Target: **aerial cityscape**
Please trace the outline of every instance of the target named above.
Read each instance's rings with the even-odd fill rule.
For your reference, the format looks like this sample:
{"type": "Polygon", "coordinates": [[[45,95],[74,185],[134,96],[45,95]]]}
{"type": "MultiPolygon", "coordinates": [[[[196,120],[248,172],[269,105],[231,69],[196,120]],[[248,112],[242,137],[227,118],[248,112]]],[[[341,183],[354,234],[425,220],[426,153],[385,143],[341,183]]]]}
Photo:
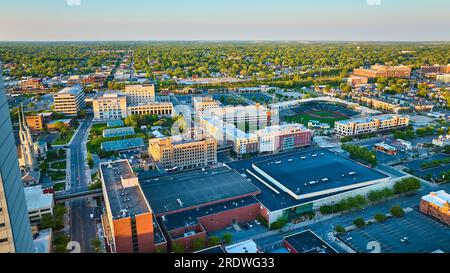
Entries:
{"type": "Polygon", "coordinates": [[[364,0],[332,1],[281,1],[277,7],[270,1],[241,3],[221,1],[214,7],[204,1],[192,1],[193,7],[179,1],[150,5],[145,1],[124,1],[129,5],[98,0],[53,0],[25,5],[23,0],[0,4],[8,14],[1,18],[0,43],[0,253],[125,253],[266,254],[409,253],[450,253],[450,30],[449,3],[445,1],[369,1],[364,0]],[[392,14],[407,2],[402,18],[379,19],[381,26],[369,26],[364,20],[373,20],[382,14],[392,14]],[[308,24],[309,13],[323,11],[320,25],[308,24]],[[442,7],[429,19],[423,2],[442,7]],[[333,9],[346,17],[354,11],[355,17],[342,20],[330,14],[333,9]],[[26,16],[21,24],[16,17],[22,10],[26,16]],[[233,6],[242,5],[228,18],[233,6]],[[180,19],[184,11],[193,15],[180,19]]]}

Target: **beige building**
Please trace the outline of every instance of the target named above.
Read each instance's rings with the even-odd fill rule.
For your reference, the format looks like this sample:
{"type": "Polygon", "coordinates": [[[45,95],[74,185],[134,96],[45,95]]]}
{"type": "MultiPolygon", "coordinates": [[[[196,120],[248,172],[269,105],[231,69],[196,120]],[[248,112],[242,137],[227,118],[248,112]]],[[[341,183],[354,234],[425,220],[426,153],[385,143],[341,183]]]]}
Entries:
{"type": "Polygon", "coordinates": [[[203,140],[184,140],[180,137],[167,137],[169,138],[155,139],[150,139],[148,151],[153,160],[161,164],[165,169],[185,169],[196,168],[216,164],[217,162],[217,141],[213,138],[207,138],[203,140]]]}
{"type": "Polygon", "coordinates": [[[368,79],[367,77],[357,76],[351,75],[351,76],[347,78],[347,83],[352,86],[356,86],[366,84],[368,83],[368,79]]]}
{"type": "Polygon", "coordinates": [[[150,85],[128,85],[125,87],[125,91],[123,93],[127,96],[129,105],[133,105],[144,104],[153,103],[155,100],[155,87],[156,86],[148,84],[150,85]]]}
{"type": "Polygon", "coordinates": [[[450,74],[443,74],[441,75],[437,75],[436,77],[436,81],[446,83],[450,83],[450,74]]]}
{"type": "Polygon", "coordinates": [[[100,97],[94,99],[93,102],[94,120],[110,120],[126,118],[127,116],[127,97],[116,91],[107,91],[100,97]]]}
{"type": "Polygon", "coordinates": [[[192,100],[194,111],[194,113],[197,113],[202,112],[208,109],[215,109],[220,108],[220,106],[219,102],[215,100],[210,96],[207,96],[203,97],[194,97],[192,100]]]}
{"type": "MultiPolygon", "coordinates": [[[[138,115],[144,115],[146,114],[162,116],[173,116],[173,104],[170,102],[153,102],[134,104],[130,104],[130,101],[133,97],[118,91],[108,91],[102,96],[94,99],[93,102],[94,120],[108,120],[125,118],[131,115],[137,114],[138,115]]],[[[134,100],[138,99],[134,96],[134,100]]]]}
{"type": "Polygon", "coordinates": [[[365,118],[361,118],[338,121],[335,122],[335,130],[336,134],[343,136],[353,136],[368,133],[373,133],[395,129],[405,127],[409,125],[409,117],[405,115],[381,115],[365,118]]]}
{"type": "Polygon", "coordinates": [[[149,115],[168,116],[173,116],[173,104],[170,102],[156,102],[152,103],[141,105],[128,106],[128,112],[127,110],[128,115],[132,115],[136,114],[140,115],[151,114],[149,115]]]}
{"type": "Polygon", "coordinates": [[[69,115],[77,115],[78,111],[84,109],[85,105],[85,96],[81,85],[75,85],[77,86],[69,87],[65,88],[56,94],[53,95],[54,103],[54,111],[56,112],[63,113],[69,115]]]}

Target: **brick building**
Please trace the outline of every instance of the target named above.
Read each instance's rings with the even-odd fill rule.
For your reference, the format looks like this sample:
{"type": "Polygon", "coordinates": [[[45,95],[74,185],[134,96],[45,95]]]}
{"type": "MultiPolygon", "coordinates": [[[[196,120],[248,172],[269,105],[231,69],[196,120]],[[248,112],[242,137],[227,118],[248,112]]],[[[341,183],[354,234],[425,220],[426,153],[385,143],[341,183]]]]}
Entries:
{"type": "Polygon", "coordinates": [[[450,195],[441,189],[441,191],[433,192],[429,194],[422,197],[420,201],[420,206],[419,208],[422,213],[429,215],[450,226],[450,195]]]}

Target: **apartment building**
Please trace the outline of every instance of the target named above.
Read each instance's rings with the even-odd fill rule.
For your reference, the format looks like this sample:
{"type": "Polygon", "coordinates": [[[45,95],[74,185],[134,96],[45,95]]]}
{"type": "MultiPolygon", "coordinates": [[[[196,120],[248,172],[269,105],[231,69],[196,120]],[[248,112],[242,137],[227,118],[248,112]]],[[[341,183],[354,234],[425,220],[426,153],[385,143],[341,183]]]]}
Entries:
{"type": "Polygon", "coordinates": [[[179,170],[195,168],[217,164],[217,141],[213,138],[208,138],[201,140],[184,140],[179,136],[175,137],[171,137],[155,139],[149,139],[149,145],[148,152],[155,162],[161,163],[164,168],[169,169],[175,168],[179,170]]]}
{"type": "Polygon", "coordinates": [[[377,116],[363,118],[359,118],[340,121],[335,121],[335,130],[336,134],[343,136],[353,136],[368,133],[373,133],[401,128],[403,128],[409,125],[409,117],[405,115],[381,115],[377,116]]]}
{"type": "Polygon", "coordinates": [[[373,109],[375,109],[387,111],[397,113],[400,111],[409,109],[409,107],[403,107],[401,106],[397,103],[393,103],[376,98],[375,98],[363,96],[359,97],[355,97],[354,100],[360,104],[362,104],[367,106],[373,109]]]}
{"type": "Polygon", "coordinates": [[[242,130],[236,127],[235,125],[224,122],[221,118],[217,117],[206,117],[201,120],[201,126],[206,135],[210,136],[216,139],[220,145],[232,145],[234,152],[239,156],[244,154],[251,153],[258,153],[258,138],[256,134],[252,133],[246,133],[242,130]]]}
{"type": "Polygon", "coordinates": [[[379,77],[390,78],[409,78],[411,75],[411,67],[409,66],[402,66],[404,65],[396,66],[388,66],[377,64],[373,65],[372,65],[370,69],[366,69],[362,68],[353,70],[353,74],[357,76],[361,76],[369,78],[375,78],[379,77]]]}
{"type": "Polygon", "coordinates": [[[431,216],[448,225],[450,225],[450,195],[442,190],[435,192],[431,192],[430,194],[426,195],[421,198],[419,210],[423,213],[431,216]]]}
{"type": "Polygon", "coordinates": [[[54,112],[62,113],[75,116],[80,110],[84,109],[85,105],[85,97],[84,92],[81,85],[77,85],[65,88],[57,93],[53,95],[54,103],[54,112]]]}
{"type": "Polygon", "coordinates": [[[93,101],[93,105],[94,119],[97,120],[113,120],[125,118],[127,117],[127,97],[119,92],[115,91],[107,91],[100,97],[95,98],[93,101]]]}
{"type": "Polygon", "coordinates": [[[154,252],[156,247],[161,246],[166,249],[166,242],[153,216],[153,213],[143,193],[137,177],[132,170],[128,160],[119,160],[112,162],[108,162],[100,164],[100,176],[102,184],[103,195],[105,202],[105,213],[101,216],[103,231],[105,236],[107,251],[114,253],[131,253],[138,252],[143,253],[154,252]]]}
{"type": "Polygon", "coordinates": [[[217,108],[210,108],[205,110],[201,113],[201,117],[216,117],[220,119],[225,123],[234,125],[236,127],[245,132],[252,132],[266,127],[272,123],[271,119],[273,115],[271,110],[264,107],[260,105],[252,105],[250,106],[227,107],[217,108]]]}
{"type": "Polygon", "coordinates": [[[127,96],[129,105],[133,105],[146,104],[155,102],[155,87],[152,83],[147,85],[127,85],[124,90],[123,93],[127,96]]]}
{"type": "Polygon", "coordinates": [[[0,253],[29,253],[33,252],[33,244],[25,197],[18,160],[8,105],[3,82],[2,72],[0,68],[0,132],[0,225],[0,253]]]}
{"type": "Polygon", "coordinates": [[[279,125],[269,126],[264,129],[256,131],[255,133],[258,138],[258,149],[260,153],[267,152],[275,152],[294,149],[297,148],[311,145],[312,131],[307,129],[301,124],[287,124],[285,125],[279,125]]]}

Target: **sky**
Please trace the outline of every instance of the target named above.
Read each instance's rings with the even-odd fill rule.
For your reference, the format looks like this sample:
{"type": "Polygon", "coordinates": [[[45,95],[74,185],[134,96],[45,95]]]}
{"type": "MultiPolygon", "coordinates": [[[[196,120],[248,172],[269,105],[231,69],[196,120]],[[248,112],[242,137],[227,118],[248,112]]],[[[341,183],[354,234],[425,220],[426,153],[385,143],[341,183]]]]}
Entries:
{"type": "Polygon", "coordinates": [[[347,41],[450,41],[450,0],[444,0],[215,0],[0,0],[0,41],[92,41],[115,40],[248,40],[347,41]]]}

